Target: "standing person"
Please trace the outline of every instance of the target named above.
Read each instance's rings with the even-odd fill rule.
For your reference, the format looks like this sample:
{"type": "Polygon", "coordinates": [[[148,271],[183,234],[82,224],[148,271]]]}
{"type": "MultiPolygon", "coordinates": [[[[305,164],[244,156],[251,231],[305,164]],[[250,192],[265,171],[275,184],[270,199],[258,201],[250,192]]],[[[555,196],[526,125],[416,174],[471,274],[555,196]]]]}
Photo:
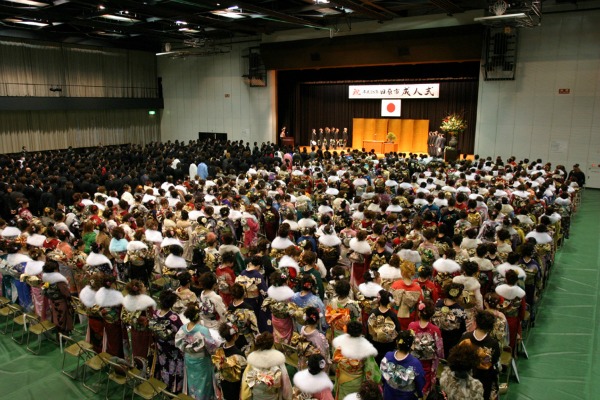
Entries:
{"type": "Polygon", "coordinates": [[[414,338],[412,332],[406,330],[399,332],[396,344],[396,351],[391,351],[386,354],[382,361],[380,366],[383,383],[383,396],[384,400],[414,400],[423,398],[423,389],[425,385],[425,373],[419,360],[410,353],[414,338]]]}
{"type": "Polygon", "coordinates": [[[521,333],[521,322],[524,317],[526,309],[525,291],[517,285],[518,279],[518,273],[513,269],[506,271],[505,275],[506,283],[496,287],[495,292],[504,299],[500,305],[502,312],[506,317],[509,333],[509,344],[516,354],[517,338],[521,333]]]}
{"type": "Polygon", "coordinates": [[[446,395],[448,400],[483,400],[483,386],[479,380],[472,377],[472,370],[478,366],[478,358],[477,349],[473,346],[457,346],[451,350],[448,359],[448,367],[445,367],[440,378],[440,386],[446,395]]]}
{"type": "Polygon", "coordinates": [[[357,233],[356,237],[351,239],[349,244],[352,252],[350,253],[348,257],[351,262],[351,284],[357,287],[364,282],[363,277],[365,273],[369,268],[372,250],[367,240],[367,231],[362,230],[357,233]]]}
{"type": "Polygon", "coordinates": [[[217,343],[212,337],[208,328],[204,326],[200,323],[200,308],[195,304],[189,304],[183,315],[190,320],[180,328],[175,337],[175,345],[184,353],[185,371],[185,381],[187,385],[183,392],[198,400],[213,400],[215,397],[215,379],[210,354],[214,352],[217,347],[217,343]]]}
{"type": "Polygon", "coordinates": [[[437,301],[435,305],[435,311],[431,321],[441,329],[443,341],[445,358],[449,355],[450,349],[459,342],[461,337],[466,330],[466,314],[463,308],[458,304],[458,300],[462,293],[463,287],[461,284],[451,283],[444,287],[444,296],[437,301]]]}
{"type": "Polygon", "coordinates": [[[300,334],[315,346],[319,351],[322,357],[326,360],[328,365],[330,363],[329,356],[329,344],[324,334],[317,329],[321,318],[318,309],[314,307],[309,307],[305,309],[304,317],[305,323],[300,330],[300,334]]]}
{"type": "Polygon", "coordinates": [[[378,305],[371,313],[367,321],[368,333],[368,338],[375,347],[378,353],[375,359],[378,366],[387,352],[395,350],[395,340],[401,328],[395,312],[390,309],[390,303],[393,299],[392,294],[385,290],[380,290],[377,295],[378,305]]]}
{"type": "Polygon", "coordinates": [[[267,293],[268,288],[266,280],[260,270],[262,263],[262,259],[258,256],[253,256],[248,262],[245,270],[241,271],[240,275],[235,278],[235,282],[243,286],[245,290],[246,302],[252,309],[257,319],[258,328],[260,332],[268,331],[272,331],[272,325],[267,322],[271,319],[268,311],[261,311],[263,301],[267,293]]]}
{"type": "MultiPolygon", "coordinates": [[[[315,282],[312,275],[304,275],[300,280],[300,291],[294,294],[291,299],[291,302],[302,308],[310,307],[314,307],[318,309],[320,314],[324,316],[325,314],[325,307],[322,301],[318,296],[314,294],[315,288],[315,282]]],[[[327,325],[323,316],[321,319],[321,329],[326,330],[327,325]]]]}
{"type": "Polygon", "coordinates": [[[333,400],[332,392],[333,384],[326,372],[327,363],[325,358],[319,354],[313,354],[308,359],[308,368],[300,371],[295,374],[293,379],[294,385],[294,398],[309,398],[317,400],[333,400]]]}
{"type": "Polygon", "coordinates": [[[221,263],[215,271],[217,281],[218,293],[221,297],[225,306],[229,306],[233,299],[231,293],[231,289],[236,280],[236,275],[233,269],[235,264],[236,256],[234,252],[229,251],[222,254],[221,259],[221,263]]]}
{"type": "Polygon", "coordinates": [[[71,297],[67,280],[63,275],[58,272],[59,266],[57,262],[53,260],[47,260],[43,267],[42,281],[44,282],[43,289],[44,295],[51,301],[52,321],[57,327],[59,333],[69,335],[73,328],[73,309],[70,303],[71,297]]]}
{"type": "Polygon", "coordinates": [[[179,316],[172,309],[178,298],[178,297],[172,290],[163,290],[159,296],[159,309],[153,312],[153,317],[149,326],[153,333],[156,341],[156,357],[155,378],[156,378],[167,384],[166,390],[175,393],[180,393],[183,389],[184,361],[183,353],[175,345],[175,336],[183,324],[179,316]]]}
{"type": "Polygon", "coordinates": [[[436,375],[439,362],[444,356],[444,350],[442,336],[440,329],[431,323],[430,321],[435,311],[434,303],[430,299],[419,303],[417,307],[418,309],[419,320],[411,322],[408,329],[414,332],[415,339],[413,344],[412,353],[421,363],[425,372],[425,385],[423,389],[424,396],[426,396],[435,385],[436,381],[436,375]]]}
{"type": "Polygon", "coordinates": [[[295,292],[287,285],[287,277],[284,273],[276,271],[271,274],[270,279],[271,286],[267,289],[267,297],[263,303],[262,307],[266,308],[270,311],[274,338],[275,343],[288,343],[290,340],[294,331],[294,323],[289,313],[289,304],[295,292]]]}
{"type": "Polygon", "coordinates": [[[347,333],[338,337],[333,340],[332,345],[334,349],[333,362],[336,366],[336,376],[334,388],[334,396],[336,400],[342,400],[347,395],[358,391],[362,383],[366,380],[380,381],[381,375],[374,358],[377,354],[377,350],[367,339],[362,336],[362,323],[353,321],[347,324],[347,333]]]}
{"type": "Polygon", "coordinates": [[[235,344],[238,338],[238,332],[235,325],[230,322],[226,322],[219,325],[219,334],[225,342],[219,347],[211,358],[216,370],[216,375],[221,388],[223,400],[239,400],[241,389],[241,382],[242,374],[247,365],[247,361],[245,355],[235,344]]]}
{"type": "Polygon", "coordinates": [[[217,279],[215,274],[211,272],[206,272],[200,276],[199,283],[203,290],[202,290],[199,301],[200,311],[200,316],[203,325],[210,329],[218,329],[219,323],[223,321],[226,313],[226,308],[221,297],[214,291],[217,284],[217,279]]]}
{"type": "Polygon", "coordinates": [[[89,280],[89,283],[83,288],[79,294],[79,298],[85,308],[88,319],[88,324],[86,335],[86,339],[92,346],[93,350],[97,353],[101,353],[103,348],[104,328],[104,324],[95,299],[97,291],[102,287],[104,277],[104,273],[94,273],[89,280]]]}
{"type": "Polygon", "coordinates": [[[256,338],[255,349],[247,358],[247,366],[243,374],[241,387],[240,400],[290,400],[292,397],[292,390],[290,381],[285,364],[285,355],[279,351],[272,348],[274,344],[273,335],[269,332],[264,332],[256,338]]]}
{"type": "Polygon", "coordinates": [[[121,311],[121,321],[131,327],[131,349],[132,355],[144,358],[148,357],[149,348],[152,342],[152,333],[148,327],[150,318],[157,307],[156,303],[150,296],[146,295],[146,289],[144,284],[138,280],[133,280],[128,282],[125,288],[127,294],[123,300],[123,307],[121,311]]]}
{"type": "Polygon", "coordinates": [[[473,373],[473,377],[478,380],[483,384],[484,392],[483,400],[496,399],[498,392],[498,363],[501,351],[498,341],[488,334],[494,329],[495,317],[490,311],[479,311],[476,316],[476,324],[477,328],[472,332],[465,333],[462,338],[458,346],[471,345],[476,347],[479,362],[473,373]]]}
{"type": "Polygon", "coordinates": [[[423,300],[423,294],[419,283],[412,281],[415,274],[415,266],[412,262],[404,261],[400,266],[402,277],[391,285],[390,290],[396,301],[396,305],[398,306],[398,320],[399,320],[403,330],[407,329],[410,322],[416,320],[417,315],[416,310],[416,306],[418,302],[423,300]]]}
{"type": "Polygon", "coordinates": [[[96,305],[100,307],[100,315],[102,316],[104,329],[104,341],[106,344],[106,352],[114,356],[122,358],[124,356],[123,347],[123,330],[122,323],[120,318],[123,300],[123,296],[121,292],[113,288],[116,278],[111,275],[103,275],[102,284],[95,296],[96,305]]]}

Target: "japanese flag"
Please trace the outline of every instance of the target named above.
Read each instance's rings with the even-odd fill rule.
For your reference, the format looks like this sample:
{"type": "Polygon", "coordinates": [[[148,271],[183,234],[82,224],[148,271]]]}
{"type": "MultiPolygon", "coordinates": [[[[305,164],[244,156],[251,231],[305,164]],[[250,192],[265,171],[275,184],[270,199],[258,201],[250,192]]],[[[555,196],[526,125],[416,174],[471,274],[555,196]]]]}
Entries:
{"type": "Polygon", "coordinates": [[[401,113],[401,99],[382,99],[381,116],[384,117],[400,117],[401,113]]]}

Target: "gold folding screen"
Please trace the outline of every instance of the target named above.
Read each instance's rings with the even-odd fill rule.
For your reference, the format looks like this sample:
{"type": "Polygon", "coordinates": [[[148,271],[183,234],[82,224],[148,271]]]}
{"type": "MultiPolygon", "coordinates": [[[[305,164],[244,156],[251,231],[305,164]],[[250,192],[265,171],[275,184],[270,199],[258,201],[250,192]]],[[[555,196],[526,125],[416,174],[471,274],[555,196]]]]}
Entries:
{"type": "Polygon", "coordinates": [[[405,153],[409,152],[418,153],[427,153],[427,141],[429,129],[429,120],[398,119],[372,118],[353,118],[352,143],[353,148],[363,148],[363,141],[387,141],[387,132],[393,132],[396,136],[397,151],[405,153]]]}

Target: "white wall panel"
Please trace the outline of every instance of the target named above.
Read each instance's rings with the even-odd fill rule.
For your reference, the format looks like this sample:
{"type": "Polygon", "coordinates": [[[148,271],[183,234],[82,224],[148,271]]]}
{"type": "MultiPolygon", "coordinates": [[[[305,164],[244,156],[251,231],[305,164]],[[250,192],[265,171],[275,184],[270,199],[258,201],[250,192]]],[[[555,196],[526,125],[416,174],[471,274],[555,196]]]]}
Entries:
{"type": "MultiPolygon", "coordinates": [[[[573,163],[580,163],[585,173],[591,165],[600,163],[600,48],[598,44],[600,36],[600,11],[581,11],[583,12],[545,15],[541,27],[520,30],[516,80],[511,82],[487,82],[480,78],[479,107],[476,136],[476,153],[486,156],[541,158],[554,164],[564,163],[569,170],[573,163]],[[570,94],[558,94],[558,89],[570,89],[570,94]],[[512,145],[507,144],[507,138],[512,138],[512,145]],[[497,136],[494,140],[491,136],[492,132],[497,136]]],[[[589,181],[591,187],[600,187],[600,181],[596,182],[589,181]]]]}
{"type": "Polygon", "coordinates": [[[235,140],[243,139],[251,142],[273,140],[275,136],[274,118],[272,112],[275,99],[271,88],[250,88],[243,80],[244,69],[243,50],[255,44],[234,45],[231,53],[208,57],[189,57],[185,59],[160,58],[158,64],[159,76],[163,77],[163,89],[165,101],[162,123],[162,140],[184,140],[197,139],[197,131],[217,132],[227,132],[230,139],[235,140]]]}

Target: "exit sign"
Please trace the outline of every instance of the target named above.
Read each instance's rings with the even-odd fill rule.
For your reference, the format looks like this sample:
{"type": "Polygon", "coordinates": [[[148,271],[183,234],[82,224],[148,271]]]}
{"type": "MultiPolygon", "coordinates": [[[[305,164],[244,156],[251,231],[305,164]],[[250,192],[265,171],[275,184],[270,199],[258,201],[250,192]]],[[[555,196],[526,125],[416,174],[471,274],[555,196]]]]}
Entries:
{"type": "Polygon", "coordinates": [[[558,89],[558,94],[570,94],[570,89],[568,88],[560,88],[562,89],[558,89]]]}

